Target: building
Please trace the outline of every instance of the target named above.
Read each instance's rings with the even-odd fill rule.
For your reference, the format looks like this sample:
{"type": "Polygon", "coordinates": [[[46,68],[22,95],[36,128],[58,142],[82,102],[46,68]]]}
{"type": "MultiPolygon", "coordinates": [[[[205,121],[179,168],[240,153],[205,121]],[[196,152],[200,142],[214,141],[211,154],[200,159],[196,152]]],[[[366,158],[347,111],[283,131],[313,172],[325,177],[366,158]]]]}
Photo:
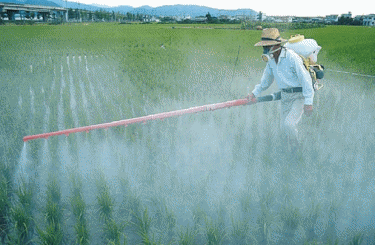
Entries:
{"type": "Polygon", "coordinates": [[[369,14],[371,15],[367,15],[363,16],[363,25],[366,26],[375,26],[375,14],[369,14]]]}
{"type": "Polygon", "coordinates": [[[297,23],[311,23],[313,22],[313,18],[316,18],[314,17],[293,17],[292,20],[292,22],[297,23]]]}
{"type": "Polygon", "coordinates": [[[160,19],[159,19],[154,16],[148,15],[144,15],[142,21],[147,23],[152,22],[158,22],[156,23],[160,22],[160,19]]]}
{"type": "Polygon", "coordinates": [[[290,23],[292,22],[294,17],[290,16],[266,16],[268,17],[264,20],[268,22],[285,23],[290,23]]]}
{"type": "Polygon", "coordinates": [[[198,16],[194,18],[193,17],[193,21],[198,22],[206,22],[207,21],[207,17],[205,16],[198,16]]]}
{"type": "Polygon", "coordinates": [[[26,4],[4,3],[0,3],[0,13],[2,17],[12,21],[20,19],[39,19],[34,16],[42,16],[43,21],[47,21],[50,17],[54,19],[67,20],[67,9],[61,7],[47,6],[36,5],[26,4]]]}
{"type": "Polygon", "coordinates": [[[350,12],[347,13],[349,14],[342,14],[341,17],[346,18],[352,18],[352,13],[350,12]]]}
{"type": "Polygon", "coordinates": [[[322,17],[315,17],[311,19],[312,23],[324,23],[324,18],[322,17]]]}
{"type": "Polygon", "coordinates": [[[246,15],[237,15],[236,14],[235,19],[240,20],[244,20],[248,19],[248,16],[246,15]]]}
{"type": "Polygon", "coordinates": [[[339,18],[338,15],[329,15],[324,18],[324,22],[328,24],[337,23],[339,18]]]}

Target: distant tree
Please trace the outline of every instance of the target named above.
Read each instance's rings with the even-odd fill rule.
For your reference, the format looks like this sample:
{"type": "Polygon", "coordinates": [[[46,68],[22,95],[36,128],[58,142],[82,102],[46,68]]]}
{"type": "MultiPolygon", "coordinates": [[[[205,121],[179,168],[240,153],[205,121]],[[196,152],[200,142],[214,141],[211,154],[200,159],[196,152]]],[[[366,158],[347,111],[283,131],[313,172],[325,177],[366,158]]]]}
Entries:
{"type": "Polygon", "coordinates": [[[68,11],[68,19],[75,19],[75,14],[72,8],[69,8],[68,11]]]}
{"type": "Polygon", "coordinates": [[[100,18],[99,14],[100,16],[100,14],[98,10],[96,10],[93,15],[94,15],[95,20],[99,20],[100,18]]]}
{"type": "Polygon", "coordinates": [[[43,21],[48,21],[49,17],[50,19],[50,14],[48,13],[41,13],[41,15],[43,19],[43,21]]]}
{"type": "Polygon", "coordinates": [[[114,11],[112,11],[111,15],[111,19],[112,21],[116,21],[116,15],[114,11]]]}
{"type": "Polygon", "coordinates": [[[363,24],[363,19],[362,18],[360,19],[356,19],[353,21],[353,25],[362,26],[363,24]]]}
{"type": "Polygon", "coordinates": [[[80,11],[81,15],[82,21],[86,21],[87,19],[87,11],[86,10],[82,10],[80,11]]]}
{"type": "Polygon", "coordinates": [[[7,10],[7,15],[9,20],[13,20],[16,12],[15,10],[7,10]]]}
{"type": "Polygon", "coordinates": [[[172,23],[176,22],[175,19],[174,19],[170,17],[163,17],[162,19],[161,17],[161,22],[164,23],[172,23]]]}
{"type": "Polygon", "coordinates": [[[208,12],[206,15],[206,17],[209,23],[212,21],[212,17],[210,13],[208,12]]]}
{"type": "Polygon", "coordinates": [[[260,21],[262,21],[263,17],[263,13],[260,11],[257,16],[257,19],[260,21]]]}
{"type": "Polygon", "coordinates": [[[129,12],[127,12],[126,15],[126,19],[129,20],[133,20],[134,17],[133,14],[132,14],[129,12]]]}
{"type": "Polygon", "coordinates": [[[352,18],[341,16],[338,20],[338,25],[352,25],[353,23],[353,18],[352,18]]]}
{"type": "Polygon", "coordinates": [[[141,21],[143,20],[143,14],[138,14],[137,12],[137,15],[136,20],[141,21]]]}
{"type": "Polygon", "coordinates": [[[75,19],[78,20],[80,19],[80,11],[77,7],[74,12],[75,14],[75,19]]]}
{"type": "Polygon", "coordinates": [[[30,14],[30,11],[25,11],[25,17],[26,19],[30,19],[31,18],[30,14]]]}

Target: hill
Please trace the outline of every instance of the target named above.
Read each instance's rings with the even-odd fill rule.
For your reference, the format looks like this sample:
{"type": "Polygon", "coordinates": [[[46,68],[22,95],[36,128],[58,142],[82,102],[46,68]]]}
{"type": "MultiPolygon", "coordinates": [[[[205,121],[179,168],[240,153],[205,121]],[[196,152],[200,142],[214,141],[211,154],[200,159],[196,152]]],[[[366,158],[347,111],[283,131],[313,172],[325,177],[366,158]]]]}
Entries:
{"type": "Polygon", "coordinates": [[[221,9],[217,9],[208,7],[195,5],[168,5],[154,8],[149,6],[143,6],[136,8],[131,6],[125,5],[114,7],[110,7],[103,5],[92,4],[92,5],[85,4],[81,4],[77,2],[74,2],[59,0],[0,0],[2,2],[6,2],[22,4],[28,4],[50,6],[57,6],[75,9],[84,9],[94,11],[102,9],[109,12],[119,12],[125,14],[129,12],[133,14],[143,14],[155,16],[190,16],[193,18],[197,16],[205,16],[209,12],[213,17],[217,17],[221,15],[233,16],[240,15],[245,15],[250,16],[255,15],[258,13],[251,9],[225,10],[221,9]]]}
{"type": "Polygon", "coordinates": [[[144,6],[137,8],[133,8],[129,6],[124,6],[114,7],[114,11],[123,13],[130,12],[134,14],[141,13],[149,15],[162,16],[189,16],[193,17],[200,16],[205,16],[209,12],[212,16],[229,15],[227,16],[246,15],[255,15],[258,13],[251,9],[226,10],[212,8],[203,6],[193,5],[168,5],[154,8],[148,6],[144,6]]]}

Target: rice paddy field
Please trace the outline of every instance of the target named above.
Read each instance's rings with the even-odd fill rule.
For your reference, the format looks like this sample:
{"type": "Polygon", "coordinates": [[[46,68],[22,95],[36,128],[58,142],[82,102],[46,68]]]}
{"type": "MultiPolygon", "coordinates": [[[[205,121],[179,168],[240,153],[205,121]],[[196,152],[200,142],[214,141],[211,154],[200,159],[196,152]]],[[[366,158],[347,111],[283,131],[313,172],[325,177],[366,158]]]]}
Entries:
{"type": "MultiPolygon", "coordinates": [[[[283,152],[279,132],[279,101],[213,111],[139,124],[22,142],[24,136],[107,122],[242,98],[259,82],[265,65],[260,58],[262,51],[253,46],[260,39],[261,31],[252,31],[198,28],[194,26],[175,28],[171,25],[121,25],[103,24],[47,26],[0,26],[0,186],[0,244],[375,244],[375,83],[374,28],[333,26],[324,28],[283,32],[284,39],[297,33],[316,39],[323,48],[318,59],[326,68],[324,87],[315,94],[313,115],[302,119],[299,130],[303,151],[297,158],[283,152]]],[[[274,83],[267,92],[278,91],[274,83]]]]}

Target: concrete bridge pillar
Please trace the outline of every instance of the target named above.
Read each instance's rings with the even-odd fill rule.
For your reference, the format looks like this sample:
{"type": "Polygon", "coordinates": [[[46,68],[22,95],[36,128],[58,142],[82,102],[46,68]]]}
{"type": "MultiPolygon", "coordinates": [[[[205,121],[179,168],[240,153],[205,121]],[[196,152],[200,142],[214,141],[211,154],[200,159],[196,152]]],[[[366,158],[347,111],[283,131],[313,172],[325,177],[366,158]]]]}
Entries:
{"type": "Polygon", "coordinates": [[[63,21],[64,22],[68,21],[67,20],[67,11],[58,11],[57,13],[59,20],[63,21]]]}
{"type": "Polygon", "coordinates": [[[19,11],[13,10],[7,10],[7,15],[9,20],[11,21],[15,21],[15,14],[18,13],[19,13],[19,11]]]}

